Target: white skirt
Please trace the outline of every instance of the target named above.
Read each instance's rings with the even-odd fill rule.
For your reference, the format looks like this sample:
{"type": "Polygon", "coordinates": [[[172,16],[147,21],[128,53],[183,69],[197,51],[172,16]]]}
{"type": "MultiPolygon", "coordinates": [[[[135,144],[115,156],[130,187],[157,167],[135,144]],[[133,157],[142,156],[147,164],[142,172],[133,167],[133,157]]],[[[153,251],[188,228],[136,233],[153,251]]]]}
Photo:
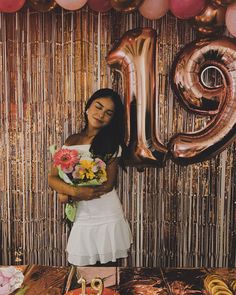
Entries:
{"type": "Polygon", "coordinates": [[[112,191],[102,196],[98,199],[87,201],[79,201],[77,209],[76,218],[69,237],[67,246],[68,260],[71,264],[79,266],[92,265],[99,261],[101,263],[114,262],[119,258],[127,257],[127,252],[132,241],[131,231],[127,221],[125,220],[121,204],[115,189],[112,190],[112,191]]]}

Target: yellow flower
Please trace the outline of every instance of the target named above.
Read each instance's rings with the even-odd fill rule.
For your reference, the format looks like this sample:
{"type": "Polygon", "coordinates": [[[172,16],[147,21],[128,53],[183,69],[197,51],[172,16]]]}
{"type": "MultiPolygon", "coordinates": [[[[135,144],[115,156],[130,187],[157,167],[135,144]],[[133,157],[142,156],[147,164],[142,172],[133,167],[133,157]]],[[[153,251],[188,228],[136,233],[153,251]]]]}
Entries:
{"type": "Polygon", "coordinates": [[[105,169],[101,169],[99,175],[99,179],[101,182],[102,183],[106,181],[107,181],[107,174],[105,169]]]}
{"type": "Polygon", "coordinates": [[[86,171],[86,178],[91,179],[93,179],[95,176],[95,174],[91,171],[86,171]]]}
{"type": "Polygon", "coordinates": [[[101,172],[102,176],[107,176],[106,170],[105,169],[101,169],[101,172]]]}
{"type": "Polygon", "coordinates": [[[77,178],[81,179],[84,179],[85,177],[85,172],[84,171],[80,171],[79,173],[79,177],[77,178]]]}
{"type": "Polygon", "coordinates": [[[102,161],[99,162],[92,159],[86,158],[82,158],[76,166],[74,171],[72,175],[75,180],[81,180],[77,183],[85,183],[88,181],[93,180],[97,180],[99,184],[100,183],[107,181],[107,173],[105,167],[106,167],[105,162],[102,166],[101,163],[102,161]]]}
{"type": "Polygon", "coordinates": [[[80,160],[80,165],[86,169],[88,170],[92,170],[92,169],[94,165],[94,163],[88,160],[80,160]]]}
{"type": "Polygon", "coordinates": [[[80,162],[80,167],[81,167],[79,172],[80,176],[79,178],[82,179],[86,178],[87,179],[91,180],[95,178],[95,175],[93,171],[93,168],[95,164],[93,161],[84,159],[81,159],[80,162]]]}

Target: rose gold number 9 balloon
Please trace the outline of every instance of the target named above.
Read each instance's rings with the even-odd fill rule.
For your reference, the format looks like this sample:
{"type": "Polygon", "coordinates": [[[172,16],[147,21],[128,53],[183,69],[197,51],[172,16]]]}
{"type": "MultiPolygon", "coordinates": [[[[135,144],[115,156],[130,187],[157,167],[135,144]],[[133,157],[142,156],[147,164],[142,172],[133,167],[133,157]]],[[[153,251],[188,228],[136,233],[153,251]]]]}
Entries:
{"type": "Polygon", "coordinates": [[[195,41],[187,45],[180,53],[173,64],[172,73],[172,87],[174,92],[182,105],[188,110],[198,114],[212,116],[211,120],[207,126],[199,131],[192,133],[179,133],[172,137],[168,145],[169,151],[174,161],[180,164],[185,165],[206,160],[214,156],[219,153],[229,145],[236,138],[236,40],[225,37],[217,39],[208,39],[199,41],[195,41]],[[209,67],[214,67],[221,73],[223,84],[219,86],[212,88],[206,86],[201,78],[203,72],[209,67]]]}

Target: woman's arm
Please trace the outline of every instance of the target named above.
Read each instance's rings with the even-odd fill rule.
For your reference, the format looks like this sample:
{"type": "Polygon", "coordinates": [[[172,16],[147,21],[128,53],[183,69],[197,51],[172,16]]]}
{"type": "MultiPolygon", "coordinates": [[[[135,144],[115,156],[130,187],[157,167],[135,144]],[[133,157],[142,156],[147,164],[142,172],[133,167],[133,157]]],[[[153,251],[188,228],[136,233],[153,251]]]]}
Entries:
{"type": "Polygon", "coordinates": [[[118,168],[118,164],[119,160],[115,159],[109,164],[108,164],[106,168],[108,179],[103,185],[95,187],[91,186],[84,186],[82,187],[78,186],[74,186],[66,183],[59,177],[58,173],[58,169],[54,166],[52,166],[51,170],[48,176],[48,180],[49,186],[60,194],[59,198],[61,202],[68,202],[66,195],[70,196],[74,200],[91,200],[97,198],[106,193],[112,190],[114,186],[116,181],[118,168]]]}
{"type": "Polygon", "coordinates": [[[95,187],[81,187],[68,184],[61,180],[58,174],[58,171],[56,167],[52,167],[50,172],[48,176],[48,180],[49,186],[53,189],[58,192],[59,196],[58,194],[59,200],[63,203],[69,202],[68,201],[68,196],[72,198],[74,200],[80,201],[81,200],[90,200],[96,198],[98,198],[103,194],[101,190],[101,192],[94,192],[95,187]]]}

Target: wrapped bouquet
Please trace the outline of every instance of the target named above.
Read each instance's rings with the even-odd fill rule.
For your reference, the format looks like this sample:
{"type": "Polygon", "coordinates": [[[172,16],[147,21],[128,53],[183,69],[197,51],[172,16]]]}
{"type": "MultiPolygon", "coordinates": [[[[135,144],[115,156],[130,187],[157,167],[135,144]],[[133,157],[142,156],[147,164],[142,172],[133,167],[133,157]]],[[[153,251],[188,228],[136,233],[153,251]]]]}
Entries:
{"type": "MultiPolygon", "coordinates": [[[[79,186],[89,186],[100,185],[106,181],[107,181],[106,165],[104,161],[99,158],[87,154],[79,153],[79,151],[75,149],[63,148],[56,150],[55,145],[50,147],[50,150],[52,154],[54,166],[57,167],[59,176],[63,181],[69,184],[79,186]]],[[[65,212],[68,219],[73,222],[75,217],[76,209],[76,205],[73,201],[73,203],[67,203],[66,205],[65,212]]]]}

